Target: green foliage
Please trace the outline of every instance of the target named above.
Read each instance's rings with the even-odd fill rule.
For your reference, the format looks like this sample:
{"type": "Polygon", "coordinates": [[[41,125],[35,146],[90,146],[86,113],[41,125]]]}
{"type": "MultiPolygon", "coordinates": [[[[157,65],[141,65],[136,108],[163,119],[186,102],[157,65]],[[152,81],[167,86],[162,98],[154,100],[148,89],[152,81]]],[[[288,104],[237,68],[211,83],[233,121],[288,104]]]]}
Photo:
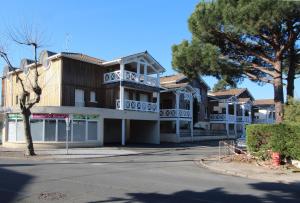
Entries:
{"type": "Polygon", "coordinates": [[[288,105],[287,103],[284,107],[285,114],[284,119],[286,122],[291,122],[300,123],[300,100],[296,100],[296,99],[289,98],[288,101],[288,105]]]}
{"type": "Polygon", "coordinates": [[[238,82],[247,77],[251,80],[260,84],[269,83],[273,83],[278,71],[274,69],[274,64],[282,64],[284,56],[291,46],[294,46],[299,36],[296,39],[289,37],[292,29],[297,36],[300,31],[300,2],[292,1],[270,0],[217,0],[213,1],[202,1],[199,3],[189,19],[189,29],[192,34],[192,40],[189,42],[185,40],[179,44],[172,47],[172,65],[174,69],[185,74],[191,78],[200,74],[213,76],[219,79],[227,77],[231,82],[238,82]],[[283,51],[280,50],[284,47],[283,51]]]}
{"type": "Polygon", "coordinates": [[[275,124],[271,125],[267,124],[258,124],[248,125],[246,130],[247,136],[247,141],[246,139],[247,147],[248,151],[259,158],[266,159],[270,158],[269,149],[275,152],[279,152],[283,157],[287,157],[300,160],[300,126],[295,124],[283,123],[285,124],[275,124]]]}
{"type": "Polygon", "coordinates": [[[230,82],[227,82],[226,79],[222,79],[220,80],[214,85],[213,90],[214,91],[227,90],[225,89],[235,88],[237,87],[236,83],[230,84],[230,82]]]}

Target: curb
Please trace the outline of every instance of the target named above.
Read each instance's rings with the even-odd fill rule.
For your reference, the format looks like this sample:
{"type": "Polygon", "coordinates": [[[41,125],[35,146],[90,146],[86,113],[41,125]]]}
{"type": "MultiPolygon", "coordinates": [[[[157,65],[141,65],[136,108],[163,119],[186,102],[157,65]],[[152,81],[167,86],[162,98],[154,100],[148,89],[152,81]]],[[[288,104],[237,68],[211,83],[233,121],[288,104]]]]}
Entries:
{"type": "MultiPolygon", "coordinates": [[[[270,180],[261,178],[257,178],[257,177],[251,175],[238,172],[235,172],[228,170],[221,169],[216,167],[210,166],[204,163],[206,159],[205,159],[201,158],[203,159],[198,159],[194,160],[195,164],[199,166],[199,165],[205,168],[220,174],[233,176],[238,177],[246,178],[249,179],[260,180],[268,182],[272,182],[283,183],[287,184],[291,183],[290,181],[280,180],[270,180]]],[[[212,159],[215,160],[217,159],[212,159]]]]}

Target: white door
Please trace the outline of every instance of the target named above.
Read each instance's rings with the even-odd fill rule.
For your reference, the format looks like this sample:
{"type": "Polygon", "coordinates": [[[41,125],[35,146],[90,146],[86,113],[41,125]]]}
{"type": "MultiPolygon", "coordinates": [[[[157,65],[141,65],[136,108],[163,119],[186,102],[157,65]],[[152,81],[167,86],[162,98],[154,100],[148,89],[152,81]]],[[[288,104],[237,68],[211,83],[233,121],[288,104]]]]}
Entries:
{"type": "Polygon", "coordinates": [[[84,90],[79,89],[75,89],[75,106],[82,107],[86,106],[84,104],[84,90]]]}

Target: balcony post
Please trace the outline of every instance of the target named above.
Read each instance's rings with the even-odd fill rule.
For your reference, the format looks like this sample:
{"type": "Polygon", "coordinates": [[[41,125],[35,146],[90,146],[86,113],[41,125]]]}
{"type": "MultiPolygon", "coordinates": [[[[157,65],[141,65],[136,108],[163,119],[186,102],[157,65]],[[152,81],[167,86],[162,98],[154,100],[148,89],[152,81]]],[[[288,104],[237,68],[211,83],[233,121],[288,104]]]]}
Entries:
{"type": "Polygon", "coordinates": [[[190,100],[190,107],[191,121],[191,130],[192,142],[193,140],[193,97],[191,93],[190,94],[189,98],[190,100]]]}
{"type": "Polygon", "coordinates": [[[137,65],[137,82],[140,82],[140,63],[138,60],[137,65]]]}
{"type": "Polygon", "coordinates": [[[148,64],[146,62],[144,65],[144,83],[147,84],[147,68],[148,64]]]}
{"type": "Polygon", "coordinates": [[[124,64],[122,60],[120,63],[120,87],[119,99],[120,101],[120,110],[124,110],[124,85],[123,87],[122,82],[124,79],[124,64]]]}
{"type": "Polygon", "coordinates": [[[228,116],[229,112],[228,106],[228,102],[229,101],[225,100],[226,104],[225,102],[226,106],[226,131],[228,136],[229,134],[229,122],[228,124],[229,118],[229,114],[228,116]]]}
{"type": "Polygon", "coordinates": [[[234,128],[235,134],[237,137],[237,103],[238,102],[234,101],[234,128]]]}
{"type": "Polygon", "coordinates": [[[180,96],[179,92],[176,91],[175,94],[176,94],[176,98],[175,103],[176,101],[175,105],[176,103],[176,133],[178,140],[180,135],[180,130],[179,115],[179,94],[180,96]]]}
{"type": "Polygon", "coordinates": [[[242,120],[243,126],[242,131],[243,129],[243,136],[245,136],[245,105],[242,105],[242,120]]]}

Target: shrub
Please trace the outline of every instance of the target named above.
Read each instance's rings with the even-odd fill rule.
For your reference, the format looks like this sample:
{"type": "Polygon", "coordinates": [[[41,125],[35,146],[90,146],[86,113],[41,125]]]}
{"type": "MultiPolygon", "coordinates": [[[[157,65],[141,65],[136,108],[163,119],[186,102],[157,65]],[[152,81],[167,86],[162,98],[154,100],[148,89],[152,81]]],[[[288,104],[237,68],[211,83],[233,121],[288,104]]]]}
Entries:
{"type": "Polygon", "coordinates": [[[260,124],[248,125],[246,130],[247,136],[247,141],[246,139],[247,147],[248,151],[259,158],[266,159],[270,158],[270,153],[267,151],[271,150],[275,152],[279,152],[283,157],[287,157],[300,160],[300,128],[299,124],[283,123],[285,124],[274,124],[270,125],[266,124],[260,124]]]}
{"type": "Polygon", "coordinates": [[[300,100],[289,98],[289,102],[284,107],[284,120],[287,122],[296,122],[300,123],[300,100]]]}

